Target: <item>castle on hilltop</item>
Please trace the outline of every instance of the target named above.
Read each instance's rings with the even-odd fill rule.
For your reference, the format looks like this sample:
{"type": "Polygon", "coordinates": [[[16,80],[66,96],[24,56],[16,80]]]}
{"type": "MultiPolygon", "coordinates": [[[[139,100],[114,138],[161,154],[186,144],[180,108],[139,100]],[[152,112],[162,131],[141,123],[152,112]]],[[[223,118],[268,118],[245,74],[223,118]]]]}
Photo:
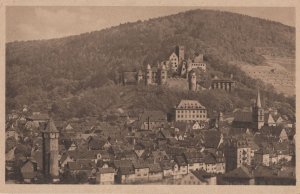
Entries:
{"type": "Polygon", "coordinates": [[[170,78],[176,77],[179,79],[183,79],[187,81],[189,90],[196,91],[200,88],[197,82],[196,73],[192,70],[199,68],[206,72],[206,63],[204,63],[202,54],[198,55],[192,59],[185,59],[185,51],[184,46],[176,46],[174,52],[171,53],[168,60],[164,61],[160,63],[156,66],[152,66],[149,64],[143,69],[136,71],[125,71],[121,73],[120,78],[120,83],[124,85],[135,85],[139,84],[152,85],[162,85],[167,84],[167,80],[170,78]],[[168,71],[172,73],[172,75],[168,75],[168,71]]]}

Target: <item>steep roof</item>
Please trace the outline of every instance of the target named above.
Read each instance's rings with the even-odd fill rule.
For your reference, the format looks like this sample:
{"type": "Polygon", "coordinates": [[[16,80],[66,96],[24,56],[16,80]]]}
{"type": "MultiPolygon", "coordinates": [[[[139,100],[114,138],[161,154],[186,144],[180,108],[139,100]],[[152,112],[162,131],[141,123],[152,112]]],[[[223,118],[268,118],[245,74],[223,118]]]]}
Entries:
{"type": "Polygon", "coordinates": [[[54,122],[51,118],[48,122],[44,131],[47,132],[59,132],[56,127],[54,122]]]}
{"type": "Polygon", "coordinates": [[[202,170],[198,170],[190,172],[198,179],[203,182],[207,182],[209,181],[205,180],[205,177],[209,177],[208,173],[206,171],[202,170]]]}
{"type": "Polygon", "coordinates": [[[179,109],[204,109],[206,108],[202,105],[196,100],[181,100],[179,104],[176,108],[179,109]]]}
{"type": "Polygon", "coordinates": [[[234,121],[237,122],[253,122],[252,113],[253,112],[240,111],[238,111],[234,113],[234,121]]]}
{"type": "Polygon", "coordinates": [[[262,107],[261,104],[260,94],[259,90],[258,90],[256,102],[256,107],[261,108],[262,107]]]}
{"type": "Polygon", "coordinates": [[[253,178],[252,174],[250,173],[249,169],[243,166],[240,167],[235,169],[231,171],[226,173],[225,175],[224,173],[224,177],[233,178],[238,178],[249,179],[253,178]]]}

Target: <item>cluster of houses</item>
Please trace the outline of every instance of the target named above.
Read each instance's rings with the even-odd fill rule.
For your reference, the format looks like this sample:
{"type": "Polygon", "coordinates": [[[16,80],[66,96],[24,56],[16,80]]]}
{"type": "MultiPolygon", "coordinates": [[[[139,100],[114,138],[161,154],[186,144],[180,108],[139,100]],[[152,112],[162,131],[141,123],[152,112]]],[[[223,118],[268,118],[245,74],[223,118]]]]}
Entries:
{"type": "Polygon", "coordinates": [[[291,123],[283,116],[275,110],[266,111],[261,105],[259,91],[257,99],[250,111],[237,110],[234,114],[227,115],[220,112],[208,117],[207,110],[198,100],[181,100],[174,110],[174,119],[170,121],[165,113],[155,110],[128,111],[113,117],[93,117],[66,121],[52,120],[48,114],[39,113],[15,112],[8,115],[6,125],[6,180],[27,183],[48,181],[64,183],[117,184],[145,184],[149,183],[164,184],[194,184],[198,185],[209,184],[295,184],[295,125],[291,123]]]}

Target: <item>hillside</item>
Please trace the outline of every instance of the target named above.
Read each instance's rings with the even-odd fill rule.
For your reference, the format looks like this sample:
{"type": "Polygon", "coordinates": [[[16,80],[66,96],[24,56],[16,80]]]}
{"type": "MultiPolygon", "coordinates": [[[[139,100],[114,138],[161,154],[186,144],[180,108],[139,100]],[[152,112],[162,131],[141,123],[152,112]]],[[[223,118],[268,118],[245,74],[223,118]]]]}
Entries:
{"type": "MultiPolygon", "coordinates": [[[[57,114],[63,115],[61,108],[63,107],[77,116],[83,116],[87,114],[96,114],[108,108],[120,99],[113,84],[118,76],[118,72],[124,69],[142,67],[148,63],[156,63],[167,58],[176,44],[185,45],[188,57],[196,52],[204,54],[213,71],[226,74],[235,73],[234,79],[244,88],[249,87],[252,95],[256,94],[253,89],[258,85],[271,94],[275,93],[271,88],[249,77],[238,68],[226,65],[228,61],[241,61],[252,64],[259,64],[264,61],[264,57],[256,52],[255,48],[271,47],[276,49],[276,55],[281,57],[295,57],[295,28],[289,27],[279,23],[227,12],[203,10],[195,10],[164,17],[124,24],[107,29],[58,39],[29,41],[7,43],[6,48],[6,104],[7,110],[18,108],[25,104],[45,109],[50,103],[57,114]]],[[[287,102],[294,111],[294,99],[287,99],[277,95],[269,95],[272,101],[278,100],[283,103],[287,102]]],[[[247,99],[241,97],[237,97],[242,101],[247,99]]]]}

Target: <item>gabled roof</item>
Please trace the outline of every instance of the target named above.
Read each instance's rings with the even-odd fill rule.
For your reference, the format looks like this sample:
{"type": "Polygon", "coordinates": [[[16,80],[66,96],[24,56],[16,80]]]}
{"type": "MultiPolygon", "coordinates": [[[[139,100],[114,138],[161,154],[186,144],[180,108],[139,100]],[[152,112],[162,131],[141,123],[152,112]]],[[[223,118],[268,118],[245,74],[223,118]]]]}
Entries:
{"type": "Polygon", "coordinates": [[[202,105],[196,100],[181,100],[179,104],[176,108],[177,109],[204,109],[206,108],[202,105]]]}
{"type": "Polygon", "coordinates": [[[47,132],[59,132],[56,127],[53,120],[51,118],[47,123],[46,127],[44,131],[47,132]]]}
{"type": "Polygon", "coordinates": [[[249,179],[253,178],[253,176],[250,172],[249,169],[243,166],[240,167],[235,169],[231,171],[224,174],[224,177],[231,178],[236,178],[249,179]]]}

